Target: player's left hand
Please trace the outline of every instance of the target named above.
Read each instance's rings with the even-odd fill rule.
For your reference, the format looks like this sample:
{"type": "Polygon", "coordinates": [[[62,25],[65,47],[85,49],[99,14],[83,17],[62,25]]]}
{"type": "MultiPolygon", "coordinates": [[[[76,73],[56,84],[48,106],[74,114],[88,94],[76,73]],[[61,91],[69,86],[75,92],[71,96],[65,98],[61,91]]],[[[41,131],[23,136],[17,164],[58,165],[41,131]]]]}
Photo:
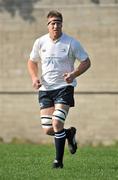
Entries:
{"type": "Polygon", "coordinates": [[[68,83],[72,83],[74,78],[72,73],[65,73],[63,74],[64,80],[68,83]]]}

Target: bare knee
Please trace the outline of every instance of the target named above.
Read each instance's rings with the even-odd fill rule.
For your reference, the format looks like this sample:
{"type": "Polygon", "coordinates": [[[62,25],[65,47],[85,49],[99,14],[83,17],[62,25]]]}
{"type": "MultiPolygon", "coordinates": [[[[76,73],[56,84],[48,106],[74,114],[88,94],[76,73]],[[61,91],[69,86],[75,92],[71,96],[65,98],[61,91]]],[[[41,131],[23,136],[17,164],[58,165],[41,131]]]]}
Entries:
{"type": "Polygon", "coordinates": [[[53,126],[54,132],[57,132],[62,130],[64,126],[64,123],[60,122],[61,121],[55,120],[53,118],[53,126]]]}
{"type": "Polygon", "coordinates": [[[43,128],[44,133],[47,135],[54,135],[54,131],[53,128],[43,128]]]}

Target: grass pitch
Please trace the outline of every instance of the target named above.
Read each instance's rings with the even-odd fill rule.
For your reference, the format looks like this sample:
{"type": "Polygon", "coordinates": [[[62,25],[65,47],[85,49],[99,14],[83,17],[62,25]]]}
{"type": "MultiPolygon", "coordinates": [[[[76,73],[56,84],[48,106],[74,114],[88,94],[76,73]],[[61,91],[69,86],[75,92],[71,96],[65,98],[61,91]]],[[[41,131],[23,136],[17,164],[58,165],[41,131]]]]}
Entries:
{"type": "Polygon", "coordinates": [[[0,144],[0,180],[118,180],[118,146],[102,147],[80,147],[75,155],[71,155],[66,146],[65,150],[64,163],[64,169],[52,169],[52,163],[54,159],[54,155],[55,153],[53,145],[42,145],[20,144],[0,144]]]}

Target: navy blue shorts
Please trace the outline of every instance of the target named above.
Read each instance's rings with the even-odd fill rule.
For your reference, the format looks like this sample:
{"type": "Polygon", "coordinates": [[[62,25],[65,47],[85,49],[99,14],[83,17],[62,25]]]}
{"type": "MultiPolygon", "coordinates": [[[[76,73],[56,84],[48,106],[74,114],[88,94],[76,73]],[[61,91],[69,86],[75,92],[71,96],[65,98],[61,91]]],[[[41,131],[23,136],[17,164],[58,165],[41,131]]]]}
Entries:
{"type": "Polygon", "coordinates": [[[74,107],[74,87],[72,86],[67,86],[56,90],[44,91],[39,91],[38,98],[40,106],[40,109],[49,108],[47,107],[52,107],[56,104],[63,104],[71,106],[69,107],[74,107]]]}

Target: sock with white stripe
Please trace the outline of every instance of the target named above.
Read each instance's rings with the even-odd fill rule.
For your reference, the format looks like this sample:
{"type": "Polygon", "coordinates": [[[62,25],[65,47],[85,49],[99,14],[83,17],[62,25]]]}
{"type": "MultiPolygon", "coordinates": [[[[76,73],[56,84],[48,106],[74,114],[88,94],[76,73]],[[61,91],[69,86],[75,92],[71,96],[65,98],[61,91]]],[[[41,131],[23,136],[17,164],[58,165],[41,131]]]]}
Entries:
{"type": "Polygon", "coordinates": [[[56,155],[56,160],[60,162],[63,162],[64,149],[65,145],[66,134],[64,129],[58,132],[55,132],[55,141],[56,155]]]}

